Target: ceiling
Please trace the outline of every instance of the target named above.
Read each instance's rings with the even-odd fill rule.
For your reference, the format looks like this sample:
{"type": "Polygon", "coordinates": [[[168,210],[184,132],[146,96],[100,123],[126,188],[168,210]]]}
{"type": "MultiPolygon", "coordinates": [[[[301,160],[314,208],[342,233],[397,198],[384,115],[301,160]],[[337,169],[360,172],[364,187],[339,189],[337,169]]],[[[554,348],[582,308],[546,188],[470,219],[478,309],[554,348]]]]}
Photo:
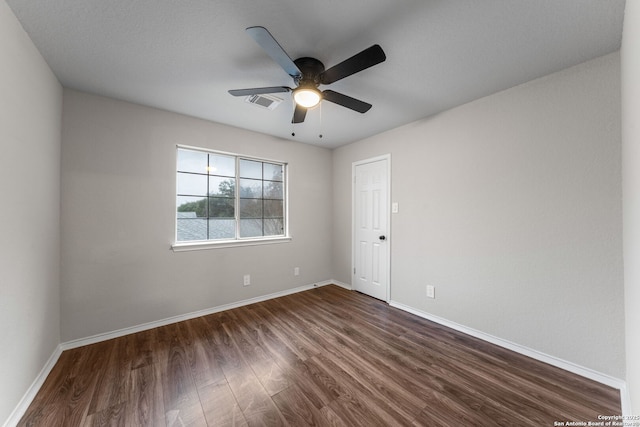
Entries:
{"type": "Polygon", "coordinates": [[[330,0],[318,1],[296,0],[54,0],[6,0],[64,87],[111,97],[285,138],[332,148],[376,134],[620,49],[625,0],[330,0]],[[326,101],[308,113],[305,123],[291,125],[293,106],[289,93],[277,94],[285,100],[274,110],[265,109],[228,94],[227,90],[267,86],[294,86],[291,78],[245,33],[246,26],[265,26],[293,60],[307,55],[319,59],[328,68],[374,44],[380,44],[386,53],[387,61],[320,89],[331,89],[373,104],[373,108],[363,115],[326,101]]]}

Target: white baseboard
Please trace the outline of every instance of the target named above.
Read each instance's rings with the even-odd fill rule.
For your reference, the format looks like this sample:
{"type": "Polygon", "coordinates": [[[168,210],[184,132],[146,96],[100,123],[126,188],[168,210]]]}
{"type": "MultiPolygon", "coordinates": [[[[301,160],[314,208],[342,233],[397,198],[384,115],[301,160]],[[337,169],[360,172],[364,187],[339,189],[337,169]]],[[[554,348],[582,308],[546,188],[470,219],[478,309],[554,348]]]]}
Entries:
{"type": "Polygon", "coordinates": [[[331,283],[338,286],[348,290],[353,290],[352,286],[349,284],[344,283],[339,281],[333,280],[329,282],[331,283]]]}
{"type": "Polygon", "coordinates": [[[63,350],[59,344],[47,361],[44,366],[28,389],[3,425],[3,427],[9,427],[17,425],[17,424],[24,415],[49,374],[58,360],[63,350]]]}
{"type": "Polygon", "coordinates": [[[265,295],[201,310],[154,321],[105,333],[97,334],[92,336],[69,341],[65,342],[61,344],[62,350],[66,350],[96,343],[142,331],[183,321],[244,306],[288,295],[331,284],[336,284],[336,281],[327,280],[265,295]]]}
{"type": "Polygon", "coordinates": [[[622,415],[627,417],[631,417],[633,415],[631,405],[631,399],[628,388],[625,381],[625,384],[620,388],[621,402],[622,415]]]}
{"type": "Polygon", "coordinates": [[[485,333],[448,320],[416,309],[401,303],[391,300],[389,304],[394,307],[426,319],[458,331],[532,358],[603,384],[619,390],[621,394],[622,414],[626,416],[630,408],[630,402],[625,381],[596,371],[518,344],[485,333]]]}

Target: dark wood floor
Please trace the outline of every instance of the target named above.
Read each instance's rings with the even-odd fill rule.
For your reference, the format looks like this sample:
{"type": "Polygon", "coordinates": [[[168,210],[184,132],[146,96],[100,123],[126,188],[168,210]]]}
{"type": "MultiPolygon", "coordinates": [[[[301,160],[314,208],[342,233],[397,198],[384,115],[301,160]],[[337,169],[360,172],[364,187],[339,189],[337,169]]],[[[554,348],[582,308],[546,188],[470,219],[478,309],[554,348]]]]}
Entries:
{"type": "Polygon", "coordinates": [[[19,424],[23,426],[139,426],[276,425],[361,426],[421,425],[426,426],[553,426],[555,421],[596,421],[599,414],[621,414],[618,391],[392,308],[380,301],[334,286],[328,286],[139,333],[64,352],[19,424]]]}

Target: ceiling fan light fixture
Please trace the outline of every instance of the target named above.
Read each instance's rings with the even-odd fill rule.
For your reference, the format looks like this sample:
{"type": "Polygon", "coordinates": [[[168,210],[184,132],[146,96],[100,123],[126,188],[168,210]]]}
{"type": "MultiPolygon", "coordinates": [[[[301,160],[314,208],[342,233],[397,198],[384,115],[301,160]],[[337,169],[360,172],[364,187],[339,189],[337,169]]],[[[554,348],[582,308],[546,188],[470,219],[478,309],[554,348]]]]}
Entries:
{"type": "Polygon", "coordinates": [[[307,108],[312,108],[316,106],[321,100],[321,95],[319,91],[315,88],[311,87],[300,87],[295,89],[293,94],[295,102],[302,107],[307,108]]]}

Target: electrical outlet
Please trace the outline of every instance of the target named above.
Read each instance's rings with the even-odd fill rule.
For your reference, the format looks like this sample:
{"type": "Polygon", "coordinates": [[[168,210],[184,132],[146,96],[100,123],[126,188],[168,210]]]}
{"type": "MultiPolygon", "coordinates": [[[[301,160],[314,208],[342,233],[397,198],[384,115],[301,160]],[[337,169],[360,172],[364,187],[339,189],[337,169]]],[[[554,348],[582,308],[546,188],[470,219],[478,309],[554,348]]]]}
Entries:
{"type": "Polygon", "coordinates": [[[299,276],[300,272],[300,271],[299,267],[295,267],[294,270],[294,276],[299,276]]]}
{"type": "Polygon", "coordinates": [[[435,297],[435,287],[431,285],[427,285],[426,288],[426,297],[434,299],[435,297]]]}
{"type": "Polygon", "coordinates": [[[245,274],[247,275],[244,275],[244,286],[249,286],[251,283],[251,278],[249,274],[245,274]]]}

